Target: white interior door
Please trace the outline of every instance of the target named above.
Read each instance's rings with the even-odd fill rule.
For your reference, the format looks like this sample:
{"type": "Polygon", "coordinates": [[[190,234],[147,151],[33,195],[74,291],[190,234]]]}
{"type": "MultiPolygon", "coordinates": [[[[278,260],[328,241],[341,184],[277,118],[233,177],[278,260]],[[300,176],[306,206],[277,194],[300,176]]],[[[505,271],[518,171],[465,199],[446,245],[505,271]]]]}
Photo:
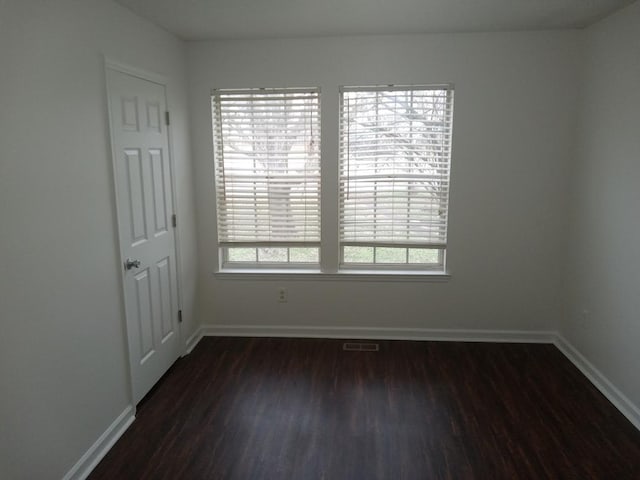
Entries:
{"type": "Polygon", "coordinates": [[[166,102],[165,89],[163,85],[108,68],[107,75],[109,98],[119,231],[124,281],[124,293],[134,401],[138,403],[180,355],[175,234],[172,221],[174,213],[168,132],[165,122],[166,102]]]}

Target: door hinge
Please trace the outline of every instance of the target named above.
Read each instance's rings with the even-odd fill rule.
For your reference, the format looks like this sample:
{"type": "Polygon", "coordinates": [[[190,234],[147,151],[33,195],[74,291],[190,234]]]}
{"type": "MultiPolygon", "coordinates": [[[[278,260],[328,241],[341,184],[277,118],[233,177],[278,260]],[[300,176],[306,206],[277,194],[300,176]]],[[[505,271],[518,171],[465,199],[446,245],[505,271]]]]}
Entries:
{"type": "Polygon", "coordinates": [[[176,214],[172,214],[172,225],[175,229],[177,226],[177,216],[176,214]]]}
{"type": "Polygon", "coordinates": [[[168,127],[170,124],[170,113],[169,111],[165,111],[165,123],[168,127]]]}
{"type": "Polygon", "coordinates": [[[179,310],[178,313],[178,322],[181,323],[182,323],[182,310],[179,310]]]}

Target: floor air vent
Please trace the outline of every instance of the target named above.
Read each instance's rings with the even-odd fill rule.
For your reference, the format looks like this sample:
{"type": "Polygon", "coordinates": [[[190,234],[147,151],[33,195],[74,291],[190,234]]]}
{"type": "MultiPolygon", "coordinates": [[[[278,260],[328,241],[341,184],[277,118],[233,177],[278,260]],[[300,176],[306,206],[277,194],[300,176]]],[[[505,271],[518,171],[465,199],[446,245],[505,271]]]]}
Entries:
{"type": "Polygon", "coordinates": [[[375,343],[352,342],[348,342],[343,344],[343,350],[348,351],[379,351],[379,344],[375,343]]]}

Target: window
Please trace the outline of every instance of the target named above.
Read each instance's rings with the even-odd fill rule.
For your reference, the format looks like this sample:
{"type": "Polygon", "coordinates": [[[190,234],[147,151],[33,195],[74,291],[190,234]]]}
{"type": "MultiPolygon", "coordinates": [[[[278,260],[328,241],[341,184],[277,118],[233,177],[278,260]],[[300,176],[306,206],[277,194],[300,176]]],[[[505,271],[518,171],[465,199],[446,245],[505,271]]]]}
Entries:
{"type": "Polygon", "coordinates": [[[342,268],[418,268],[424,270],[443,270],[446,250],[453,105],[453,90],[447,86],[411,87],[386,86],[382,87],[346,87],[341,90],[339,176],[340,207],[339,215],[340,261],[342,268]]]}
{"type": "Polygon", "coordinates": [[[245,90],[213,90],[212,101],[217,209],[218,240],[222,266],[289,266],[319,264],[320,230],[320,111],[318,89],[249,89],[245,90]]]}
{"type": "MultiPolygon", "coordinates": [[[[323,199],[327,207],[321,222],[320,92],[319,88],[263,88],[236,90],[218,89],[212,91],[212,104],[219,258],[221,270],[245,269],[243,274],[256,269],[264,271],[286,269],[325,274],[408,273],[444,273],[446,260],[453,107],[453,88],[448,85],[434,86],[340,87],[339,114],[335,120],[338,128],[325,132],[325,136],[339,147],[336,155],[324,153],[323,182],[329,182],[327,190],[339,195],[323,199]],[[328,240],[321,244],[321,233],[328,240]]],[[[339,99],[325,98],[329,103],[339,99]]]]}

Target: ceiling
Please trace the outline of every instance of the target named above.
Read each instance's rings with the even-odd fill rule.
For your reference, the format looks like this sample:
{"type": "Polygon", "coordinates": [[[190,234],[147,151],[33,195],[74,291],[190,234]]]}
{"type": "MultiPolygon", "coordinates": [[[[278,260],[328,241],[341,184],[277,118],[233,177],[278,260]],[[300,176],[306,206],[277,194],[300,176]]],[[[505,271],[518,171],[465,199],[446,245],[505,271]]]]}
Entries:
{"type": "Polygon", "coordinates": [[[397,34],[439,32],[466,32],[582,28],[633,1],[631,0],[115,0],[134,12],[186,40],[293,37],[375,34],[397,34]]]}

